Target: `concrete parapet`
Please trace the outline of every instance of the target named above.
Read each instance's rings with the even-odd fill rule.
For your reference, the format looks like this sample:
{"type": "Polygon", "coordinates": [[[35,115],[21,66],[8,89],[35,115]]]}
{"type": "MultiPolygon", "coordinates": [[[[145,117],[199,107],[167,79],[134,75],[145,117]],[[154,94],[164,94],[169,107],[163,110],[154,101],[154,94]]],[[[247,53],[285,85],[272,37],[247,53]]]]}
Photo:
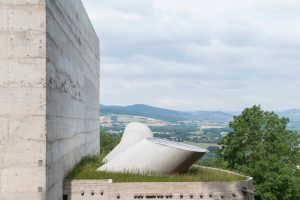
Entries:
{"type": "Polygon", "coordinates": [[[250,177],[243,181],[227,182],[137,182],[115,183],[110,180],[66,180],[64,183],[64,200],[112,200],[155,199],[188,199],[190,200],[195,199],[212,200],[210,199],[245,200],[254,200],[254,195],[252,192],[254,189],[252,181],[250,177]]]}

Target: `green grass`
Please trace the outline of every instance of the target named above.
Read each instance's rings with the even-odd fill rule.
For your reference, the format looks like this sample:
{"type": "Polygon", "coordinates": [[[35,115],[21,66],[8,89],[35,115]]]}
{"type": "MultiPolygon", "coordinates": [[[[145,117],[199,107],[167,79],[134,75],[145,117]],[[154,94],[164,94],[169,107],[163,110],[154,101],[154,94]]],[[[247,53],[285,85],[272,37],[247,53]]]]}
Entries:
{"type": "Polygon", "coordinates": [[[97,156],[91,156],[83,158],[79,164],[73,169],[67,177],[67,179],[113,179],[114,182],[198,182],[221,181],[236,181],[245,180],[245,177],[217,170],[211,169],[202,168],[196,165],[192,166],[187,173],[183,174],[172,174],[168,175],[162,174],[145,174],[125,173],[99,172],[95,170],[102,164],[102,159],[105,155],[99,155],[97,156]]]}

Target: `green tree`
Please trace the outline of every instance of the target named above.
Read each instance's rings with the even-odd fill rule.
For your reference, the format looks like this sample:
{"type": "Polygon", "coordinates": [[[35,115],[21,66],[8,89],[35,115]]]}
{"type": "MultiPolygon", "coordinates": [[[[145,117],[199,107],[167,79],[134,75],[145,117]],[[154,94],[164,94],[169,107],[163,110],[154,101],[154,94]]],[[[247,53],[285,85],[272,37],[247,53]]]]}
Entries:
{"type": "Polygon", "coordinates": [[[234,117],[234,120],[229,123],[229,126],[233,131],[219,141],[220,148],[217,153],[218,157],[227,162],[229,168],[238,170],[250,174],[254,179],[256,190],[257,199],[272,200],[295,199],[300,200],[300,172],[296,170],[296,165],[300,163],[300,155],[298,147],[299,139],[299,135],[287,129],[288,118],[283,117],[281,118],[273,112],[267,112],[262,110],[260,106],[254,106],[251,108],[247,108],[238,116],[234,117]]]}
{"type": "Polygon", "coordinates": [[[121,139],[121,135],[115,135],[102,131],[100,133],[100,151],[103,155],[107,154],[115,148],[120,141],[121,139]]]}

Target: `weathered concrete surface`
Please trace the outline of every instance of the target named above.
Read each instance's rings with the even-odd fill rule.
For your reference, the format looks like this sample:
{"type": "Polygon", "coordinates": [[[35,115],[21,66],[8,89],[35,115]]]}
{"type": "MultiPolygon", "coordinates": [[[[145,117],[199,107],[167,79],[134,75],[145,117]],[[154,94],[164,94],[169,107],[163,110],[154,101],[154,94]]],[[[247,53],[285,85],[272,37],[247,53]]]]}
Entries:
{"type": "Polygon", "coordinates": [[[61,199],[62,193],[62,180],[70,168],[84,155],[99,151],[98,128],[97,121],[98,117],[99,85],[99,42],[80,0],[61,1],[57,0],[0,0],[0,7],[0,134],[0,200],[8,200],[29,199],[33,200],[48,199],[52,200],[61,199]]]}
{"type": "Polygon", "coordinates": [[[62,198],[63,179],[67,172],[80,160],[83,155],[95,153],[99,151],[99,113],[98,109],[99,103],[99,41],[82,5],[80,0],[65,1],[57,0],[47,0],[46,8],[47,18],[47,49],[47,98],[46,102],[47,108],[47,180],[47,199],[52,200],[62,198]]]}
{"type": "Polygon", "coordinates": [[[174,199],[176,200],[181,199],[190,200],[194,199],[211,200],[211,199],[218,200],[254,200],[254,195],[245,190],[253,191],[253,187],[252,178],[247,179],[249,180],[232,182],[161,182],[121,183],[114,183],[110,180],[66,180],[64,184],[64,195],[69,200],[95,200],[99,199],[106,200],[112,200],[155,199],[174,199]]]}
{"type": "Polygon", "coordinates": [[[46,159],[46,66],[46,17],[45,4],[43,1],[31,0],[0,0],[0,7],[0,106],[0,199],[4,200],[45,199],[46,173],[46,169],[45,165],[46,159]]]}

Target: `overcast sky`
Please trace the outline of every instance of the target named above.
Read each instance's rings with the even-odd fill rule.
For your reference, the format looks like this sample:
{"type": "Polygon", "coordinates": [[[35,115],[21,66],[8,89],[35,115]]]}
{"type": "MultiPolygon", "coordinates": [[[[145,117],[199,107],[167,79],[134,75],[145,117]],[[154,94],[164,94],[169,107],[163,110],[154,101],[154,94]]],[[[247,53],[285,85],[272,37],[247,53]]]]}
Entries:
{"type": "Polygon", "coordinates": [[[261,104],[265,110],[281,110],[293,108],[300,108],[300,0],[213,0],[206,1],[196,0],[82,0],[85,6],[101,42],[101,104],[110,105],[127,105],[140,103],[180,110],[213,110],[236,111],[255,104],[261,104]]]}

